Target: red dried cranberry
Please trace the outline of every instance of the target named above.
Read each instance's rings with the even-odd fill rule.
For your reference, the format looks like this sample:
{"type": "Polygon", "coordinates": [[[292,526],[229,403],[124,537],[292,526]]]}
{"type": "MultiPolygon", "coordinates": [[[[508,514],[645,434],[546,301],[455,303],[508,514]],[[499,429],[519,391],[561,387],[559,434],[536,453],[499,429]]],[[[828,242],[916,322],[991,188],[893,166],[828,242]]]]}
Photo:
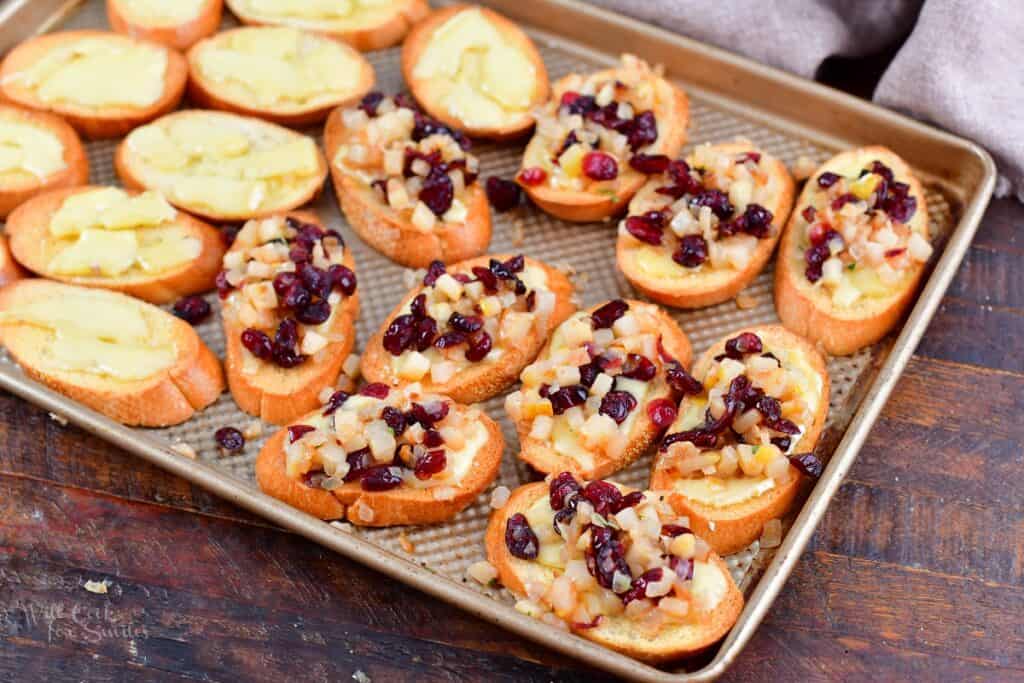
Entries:
{"type": "Polygon", "coordinates": [[[573,386],[563,387],[554,392],[548,394],[547,398],[551,401],[554,414],[559,415],[572,408],[581,405],[586,402],[589,393],[586,387],[579,385],[571,385],[573,386]]]}
{"type": "Polygon", "coordinates": [[[891,258],[899,256],[906,252],[906,248],[896,248],[894,249],[889,249],[884,252],[884,256],[887,258],[891,258]]]}
{"type": "Polygon", "coordinates": [[[639,216],[628,216],[625,222],[625,226],[628,233],[637,239],[643,242],[654,245],[660,245],[662,242],[664,223],[664,213],[657,211],[651,211],[639,216]]]}
{"type": "Polygon", "coordinates": [[[584,155],[582,162],[582,170],[584,175],[593,180],[598,181],[606,181],[615,179],[618,175],[618,164],[615,158],[606,153],[598,151],[591,151],[584,155]]]}
{"type": "Polygon", "coordinates": [[[570,504],[570,500],[578,494],[581,488],[576,479],[571,472],[562,472],[550,481],[549,488],[549,498],[550,506],[553,510],[557,511],[561,510],[570,504]]]}
{"type": "Polygon", "coordinates": [[[370,117],[375,117],[377,114],[377,109],[384,97],[383,93],[374,90],[363,97],[358,106],[361,109],[370,117]]]}
{"type": "Polygon", "coordinates": [[[511,257],[502,264],[505,269],[512,273],[518,273],[523,271],[525,267],[525,257],[523,254],[519,254],[511,257]]]}
{"type": "Polygon", "coordinates": [[[591,527],[591,545],[585,552],[585,556],[588,570],[603,588],[612,589],[615,574],[620,573],[631,579],[632,575],[625,559],[625,549],[613,530],[608,527],[591,527]]]}
{"type": "Polygon", "coordinates": [[[701,235],[686,235],[680,241],[678,249],[673,253],[672,257],[673,261],[684,267],[691,268],[695,268],[703,264],[708,259],[708,246],[706,241],[701,235]]]}
{"type": "Polygon", "coordinates": [[[483,319],[477,316],[464,316],[455,311],[449,318],[448,325],[454,330],[468,334],[474,333],[482,329],[484,324],[483,319]]]}
{"type": "Polygon", "coordinates": [[[355,292],[357,288],[357,279],[355,273],[345,265],[336,264],[329,267],[328,273],[332,286],[337,288],[346,296],[352,296],[355,292]]]}
{"type": "Polygon", "coordinates": [[[428,452],[418,459],[415,464],[414,473],[417,478],[421,480],[426,480],[439,473],[445,469],[447,462],[446,456],[444,450],[433,450],[428,452]]]}
{"type": "Polygon", "coordinates": [[[558,535],[564,537],[563,527],[567,527],[572,521],[576,514],[575,505],[575,498],[571,498],[573,505],[564,508],[555,512],[552,522],[553,529],[558,535]]]}
{"type": "Polygon", "coordinates": [[[622,300],[612,300],[597,309],[591,316],[592,323],[595,329],[611,328],[617,320],[623,316],[628,311],[629,307],[628,303],[622,300]]]}
{"type": "Polygon", "coordinates": [[[474,266],[471,270],[475,277],[483,284],[485,291],[491,294],[496,293],[498,288],[498,278],[490,269],[482,266],[474,266]]]}
{"type": "Polygon", "coordinates": [[[752,353],[761,353],[763,350],[763,344],[761,339],[755,333],[749,332],[744,332],[726,341],[724,348],[726,356],[733,359],[742,359],[744,355],[752,353]]]}
{"type": "Polygon", "coordinates": [[[409,314],[403,314],[393,320],[385,331],[382,342],[385,349],[391,354],[397,356],[401,355],[412,343],[415,333],[415,326],[416,320],[414,316],[409,314]]]}
{"type": "Polygon", "coordinates": [[[666,450],[675,443],[680,442],[690,442],[699,448],[711,448],[715,447],[718,441],[718,437],[716,433],[704,428],[698,428],[666,435],[662,443],[661,449],[666,450]]]}
{"type": "Polygon", "coordinates": [[[349,470],[344,479],[345,482],[350,482],[361,478],[374,462],[369,448],[364,448],[353,452],[346,454],[346,460],[349,466],[349,470]]]}
{"type": "Polygon", "coordinates": [[[519,172],[518,178],[519,182],[525,185],[534,186],[541,184],[547,179],[547,173],[544,169],[537,167],[528,167],[519,172]]]}
{"type": "Polygon", "coordinates": [[[464,135],[433,119],[417,114],[411,136],[414,141],[418,142],[430,136],[439,134],[448,136],[455,140],[463,150],[468,150],[471,146],[470,140],[464,135]]]}
{"type": "Polygon", "coordinates": [[[644,572],[641,576],[634,578],[630,587],[621,597],[623,604],[627,605],[632,601],[646,598],[646,590],[649,583],[655,583],[659,581],[663,578],[663,570],[660,566],[644,572]]]}
{"type": "Polygon", "coordinates": [[[499,213],[509,211],[518,206],[521,200],[521,189],[516,183],[497,177],[489,177],[486,182],[485,187],[487,196],[493,208],[499,213]]]}
{"type": "Polygon", "coordinates": [[[412,343],[416,350],[422,352],[429,348],[437,335],[437,325],[435,320],[429,317],[419,320],[416,324],[412,343]]]}
{"type": "Polygon", "coordinates": [[[410,411],[406,418],[411,423],[418,423],[426,429],[432,429],[437,422],[443,421],[449,412],[450,408],[448,403],[439,401],[429,404],[429,407],[416,403],[412,404],[410,411]]]}
{"type": "Polygon", "coordinates": [[[691,529],[685,526],[672,524],[666,524],[661,527],[660,535],[673,538],[686,533],[692,533],[691,529]]]}
{"type": "Polygon", "coordinates": [[[853,202],[857,202],[858,198],[851,193],[844,193],[832,201],[830,206],[833,211],[839,211],[847,204],[853,202]]]}
{"type": "Polygon", "coordinates": [[[331,307],[326,300],[321,300],[311,303],[296,312],[296,317],[299,322],[308,325],[319,325],[327,321],[331,314],[331,307]]]}
{"type": "Polygon", "coordinates": [[[755,203],[747,204],[747,206],[742,217],[742,227],[744,232],[760,239],[769,236],[773,218],[773,214],[763,206],[755,203]]]}
{"type": "Polygon", "coordinates": [[[391,430],[396,437],[400,436],[405,431],[407,424],[405,414],[400,410],[392,406],[385,406],[382,412],[381,417],[391,430]]]}
{"type": "Polygon", "coordinates": [[[439,260],[435,260],[429,264],[428,268],[423,280],[423,285],[428,287],[433,286],[441,275],[445,274],[446,270],[445,264],[439,260]]]}
{"type": "Polygon", "coordinates": [[[215,285],[220,299],[223,300],[227,298],[233,290],[235,288],[227,281],[227,271],[220,271],[215,278],[215,285]]]}
{"type": "Polygon", "coordinates": [[[377,465],[366,469],[360,477],[360,484],[362,489],[366,491],[384,491],[396,488],[402,484],[403,478],[388,465],[377,465]]]}
{"type": "Polygon", "coordinates": [[[803,219],[809,223],[813,222],[816,216],[817,212],[814,206],[808,205],[801,213],[803,219]]]}
{"type": "Polygon", "coordinates": [[[812,453],[804,453],[802,454],[796,454],[789,456],[789,462],[804,474],[814,479],[820,478],[825,465],[812,453]]]}
{"type": "Polygon", "coordinates": [[[384,399],[388,396],[389,392],[388,386],[382,383],[369,383],[362,387],[359,392],[360,395],[380,399],[384,399]]]}
{"type": "Polygon", "coordinates": [[[589,482],[584,488],[582,492],[583,498],[591,503],[597,513],[603,516],[607,516],[615,512],[616,507],[621,503],[623,496],[617,487],[610,483],[600,480],[589,482]]]}
{"type": "Polygon", "coordinates": [[[779,448],[784,453],[790,449],[792,441],[790,437],[775,437],[770,440],[772,444],[779,448]]]}
{"type": "Polygon", "coordinates": [[[478,362],[483,360],[490,352],[493,346],[491,336],[486,332],[481,331],[468,338],[468,347],[465,353],[465,358],[471,362],[478,362]]]}
{"type": "Polygon", "coordinates": [[[289,318],[285,318],[278,325],[275,335],[275,343],[287,348],[294,348],[298,341],[298,323],[293,319],[289,318]]]}
{"type": "Polygon", "coordinates": [[[296,264],[310,261],[310,251],[306,248],[300,245],[294,245],[289,251],[289,259],[296,264]]]}
{"type": "Polygon", "coordinates": [[[747,153],[740,154],[737,158],[737,163],[744,163],[747,161],[751,161],[756,164],[760,163],[761,158],[761,154],[757,152],[745,152],[747,153]]]}
{"type": "Polygon", "coordinates": [[[301,439],[306,434],[315,431],[315,427],[308,425],[294,425],[288,427],[288,431],[287,431],[289,443],[293,443],[301,439]]]}
{"type": "Polygon", "coordinates": [[[828,233],[835,231],[829,229],[825,224],[819,223],[812,226],[808,234],[809,242],[814,246],[820,245],[826,242],[828,233]]]}
{"type": "Polygon", "coordinates": [[[450,177],[444,169],[434,166],[424,181],[418,197],[436,216],[442,216],[451,208],[454,198],[454,187],[450,177]]]}
{"type": "Polygon", "coordinates": [[[245,443],[245,439],[242,433],[238,429],[231,427],[222,427],[215,432],[214,437],[215,441],[221,450],[229,454],[235,454],[240,452],[244,449],[245,443]]]}
{"type": "Polygon", "coordinates": [[[236,240],[238,234],[241,230],[242,225],[234,224],[225,225],[220,228],[220,236],[222,241],[225,246],[230,248],[236,240]]]}
{"type": "Polygon", "coordinates": [[[706,206],[710,208],[713,214],[723,221],[727,219],[732,215],[734,208],[726,194],[720,190],[710,189],[705,189],[696,195],[691,201],[691,206],[700,207],[706,206]]]}
{"type": "Polygon", "coordinates": [[[627,508],[636,506],[643,502],[645,497],[643,491],[634,491],[625,495],[624,495],[618,503],[613,506],[612,511],[613,513],[617,513],[627,508]]]}
{"type": "Polygon", "coordinates": [[[668,383],[673,390],[677,394],[681,396],[690,395],[696,395],[703,392],[703,387],[702,383],[693,377],[676,361],[671,361],[668,365],[666,372],[666,378],[668,383]]]}
{"type": "Polygon", "coordinates": [[[467,337],[464,333],[455,331],[447,332],[439,336],[434,342],[434,347],[442,350],[454,347],[466,342],[467,337]]]}
{"type": "Polygon", "coordinates": [[[819,187],[826,189],[831,187],[840,179],[838,175],[832,172],[827,172],[827,171],[818,176],[817,183],[819,187]]]}
{"type": "Polygon", "coordinates": [[[211,308],[208,302],[201,297],[193,295],[185,297],[176,302],[173,307],[173,311],[174,315],[192,325],[196,325],[206,319],[211,314],[211,308]]]}
{"type": "Polygon", "coordinates": [[[674,186],[678,192],[675,196],[680,197],[686,194],[695,195],[700,191],[701,187],[700,183],[693,177],[690,167],[685,160],[680,159],[671,161],[668,172],[674,186]]]}
{"type": "Polygon", "coordinates": [[[289,271],[279,272],[273,279],[272,284],[275,293],[280,297],[284,297],[291,288],[298,280],[298,276],[295,272],[289,271]]]}
{"type": "Polygon", "coordinates": [[[641,147],[648,145],[656,141],[658,136],[657,125],[654,114],[650,111],[646,111],[634,117],[625,131],[631,150],[635,151],[641,147]]]}
{"type": "Polygon", "coordinates": [[[328,477],[321,469],[316,471],[309,471],[303,474],[301,478],[302,484],[310,488],[321,489],[324,482],[328,477]]]}
{"type": "Polygon", "coordinates": [[[434,429],[429,429],[424,432],[424,437],[423,444],[428,448],[438,448],[442,446],[444,442],[443,438],[441,436],[440,432],[434,429]]]}
{"type": "Polygon", "coordinates": [[[687,581],[693,579],[694,567],[694,559],[690,558],[684,559],[677,556],[671,556],[669,560],[670,569],[683,581],[687,581]]]}
{"type": "Polygon", "coordinates": [[[246,349],[256,357],[265,360],[271,360],[273,353],[273,345],[270,339],[264,332],[250,328],[242,332],[241,337],[241,343],[246,349]]]}
{"type": "Polygon", "coordinates": [[[570,113],[584,115],[589,113],[597,109],[596,100],[595,96],[591,95],[583,95],[573,92],[567,92],[562,97],[561,104],[568,107],[570,113]]]}
{"type": "Polygon", "coordinates": [[[281,305],[287,308],[294,309],[299,309],[304,307],[311,302],[312,296],[308,289],[300,282],[295,282],[287,291],[281,301],[281,305]]]}
{"type": "Polygon", "coordinates": [[[657,368],[655,364],[643,355],[630,352],[627,356],[620,375],[627,378],[642,381],[648,381],[654,378],[657,372],[657,368]]]}
{"type": "Polygon", "coordinates": [[[879,202],[879,207],[888,214],[892,221],[905,224],[910,221],[917,209],[917,201],[915,197],[909,195],[909,184],[895,182],[890,185],[886,194],[879,202]]]}
{"type": "Polygon", "coordinates": [[[673,402],[665,398],[660,398],[654,400],[649,403],[647,408],[648,414],[652,422],[655,426],[659,430],[668,428],[674,421],[677,415],[677,409],[673,402]]]}
{"type": "Polygon", "coordinates": [[[328,400],[323,412],[324,416],[332,415],[337,409],[341,408],[350,396],[347,392],[339,390],[333,393],[328,400]]]}
{"type": "Polygon", "coordinates": [[[661,174],[668,170],[671,160],[667,155],[659,154],[654,155],[640,154],[634,154],[629,161],[629,165],[635,170],[641,173],[650,175],[661,174]]]}
{"type": "Polygon", "coordinates": [[[580,374],[580,384],[588,388],[592,387],[593,384],[601,370],[598,364],[594,362],[578,367],[580,374]]]}
{"type": "Polygon", "coordinates": [[[628,392],[622,391],[609,391],[602,399],[599,410],[600,414],[606,415],[611,418],[618,424],[624,422],[630,413],[636,408],[637,402],[634,396],[628,392]]]}
{"type": "Polygon", "coordinates": [[[506,524],[505,539],[506,547],[514,557],[526,560],[532,560],[537,558],[540,546],[538,538],[531,528],[527,519],[522,513],[516,513],[509,518],[506,524]]]}

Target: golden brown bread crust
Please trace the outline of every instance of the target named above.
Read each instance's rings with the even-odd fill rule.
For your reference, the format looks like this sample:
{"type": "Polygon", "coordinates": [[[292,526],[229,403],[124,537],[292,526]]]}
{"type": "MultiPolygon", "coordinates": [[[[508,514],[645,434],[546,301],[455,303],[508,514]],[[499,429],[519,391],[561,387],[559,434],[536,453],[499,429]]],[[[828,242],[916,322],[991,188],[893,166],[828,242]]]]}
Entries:
{"type": "MultiPolygon", "coordinates": [[[[82,373],[39,369],[33,362],[38,351],[39,331],[32,332],[31,326],[18,324],[0,325],[0,341],[29,377],[123,424],[131,426],[163,427],[184,422],[216,400],[224,389],[224,379],[219,361],[188,324],[152,306],[153,314],[166,317],[166,323],[172,327],[179,359],[174,367],[143,380],[123,381],[92,377],[84,378],[82,373]]],[[[18,303],[41,299],[54,301],[75,286],[39,279],[25,279],[0,289],[0,312],[18,303]]],[[[123,297],[127,295],[108,291],[107,297],[123,297]]]]}
{"type": "MultiPolygon", "coordinates": [[[[431,489],[414,489],[403,486],[389,491],[375,492],[363,491],[358,482],[350,482],[333,491],[312,488],[286,474],[284,448],[288,429],[283,429],[274,434],[261,450],[256,463],[256,480],[264,492],[321,519],[347,519],[354,525],[380,527],[408,524],[431,524],[449,520],[471,504],[497,477],[504,448],[504,441],[499,425],[481,412],[477,421],[487,429],[488,437],[459,486],[454,488],[453,497],[442,500],[435,499],[431,489]]],[[[454,403],[451,410],[466,411],[471,409],[454,403]]]]}
{"type": "Polygon", "coordinates": [[[108,22],[115,32],[159,43],[176,50],[185,51],[196,42],[216,32],[221,23],[223,0],[206,0],[195,18],[179,25],[150,25],[134,23],[123,9],[126,4],[130,4],[131,0],[107,0],[106,5],[108,22]]]}
{"type": "MultiPolygon", "coordinates": [[[[776,265],[774,298],[779,319],[792,331],[822,345],[826,352],[833,355],[849,355],[880,340],[896,326],[914,301],[927,264],[911,264],[912,276],[894,298],[864,307],[857,307],[850,311],[837,311],[828,296],[812,287],[791,256],[799,247],[801,218],[798,210],[791,214],[782,238],[776,265]]],[[[897,179],[910,185],[910,195],[917,199],[918,205],[912,223],[929,220],[926,199],[920,182],[902,159],[886,147],[873,146],[846,151],[825,164],[854,155],[881,160],[892,169],[897,179]]],[[[807,182],[795,206],[796,209],[805,206],[817,188],[812,182],[807,182]]],[[[817,178],[820,169],[810,177],[817,178]]]]}
{"type": "MultiPolygon", "coordinates": [[[[679,308],[699,308],[718,304],[733,298],[741,291],[764,269],[781,237],[785,223],[792,209],[795,187],[792,176],[781,161],[762,152],[762,161],[770,164],[770,173],[778,178],[782,188],[775,202],[766,207],[773,215],[772,228],[774,233],[772,237],[759,240],[749,263],[723,284],[702,282],[695,276],[694,282],[686,281],[681,285],[642,273],[630,257],[630,237],[620,235],[617,240],[616,259],[620,270],[629,282],[639,291],[653,300],[666,305],[679,308]]],[[[715,146],[715,148],[737,153],[752,150],[749,145],[731,143],[715,146]]]]}
{"type": "Polygon", "coordinates": [[[19,121],[48,130],[60,140],[64,150],[63,159],[66,167],[42,179],[34,178],[19,182],[10,182],[0,183],[0,218],[5,218],[18,206],[37,194],[61,187],[72,187],[87,183],[89,178],[89,165],[86,153],[78,134],[62,118],[46,112],[32,110],[10,105],[0,105],[0,118],[13,118],[19,121]]]}
{"type": "MultiPolygon", "coordinates": [[[[567,470],[580,478],[591,480],[603,478],[626,467],[646,452],[657,439],[662,430],[658,429],[650,419],[646,408],[655,399],[672,397],[672,392],[660,374],[652,383],[653,388],[646,394],[643,401],[635,408],[638,412],[632,428],[628,445],[622,454],[614,458],[604,453],[594,452],[595,467],[585,468],[571,458],[560,454],[551,447],[549,439],[543,441],[530,437],[532,422],[512,419],[520,439],[521,449],[518,456],[542,473],[559,473],[567,470]]],[[[663,310],[652,304],[629,300],[631,311],[641,306],[652,310],[658,318],[662,344],[667,352],[685,368],[689,369],[692,359],[692,348],[688,338],[675,321],[663,310]]],[[[543,358],[550,352],[550,338],[538,358],[543,358]]],[[[599,305],[591,308],[590,313],[597,309],[599,305]]]]}
{"type": "Polygon", "coordinates": [[[93,30],[77,30],[45,34],[25,41],[9,52],[0,65],[0,95],[3,99],[27,108],[52,112],[61,116],[85,137],[92,139],[105,139],[123,136],[135,128],[175,109],[184,95],[187,78],[187,66],[183,55],[158,43],[136,39],[112,32],[93,30]],[[167,53],[167,63],[162,94],[154,103],[145,107],[120,106],[106,107],[101,110],[72,104],[49,105],[40,101],[28,90],[10,79],[11,75],[26,68],[52,48],[64,43],[89,37],[151,44],[167,53]]]}
{"type": "MultiPolygon", "coordinates": [[[[430,10],[427,0],[405,0],[405,2],[387,22],[375,26],[352,30],[338,31],[327,29],[313,31],[342,41],[363,52],[385,49],[401,43],[412,27],[429,14],[430,10]]],[[[228,6],[237,18],[245,25],[292,25],[287,22],[264,22],[245,12],[236,0],[226,0],[228,6]]]]}
{"type": "Polygon", "coordinates": [[[454,116],[437,102],[431,100],[425,80],[414,77],[413,72],[435,31],[455,14],[470,9],[479,9],[489,21],[504,35],[512,40],[529,59],[535,68],[536,84],[531,100],[531,108],[540,105],[548,97],[549,83],[546,67],[536,47],[527,35],[515,24],[493,10],[475,5],[458,4],[434,11],[424,20],[416,24],[403,45],[402,54],[402,74],[414,97],[430,116],[453,128],[464,132],[471,136],[499,140],[517,139],[527,133],[534,125],[533,116],[525,116],[520,124],[495,127],[472,127],[454,116]]]}
{"type": "MultiPolygon", "coordinates": [[[[318,173],[309,179],[309,186],[303,194],[284,204],[257,211],[233,214],[213,211],[199,206],[187,206],[168,196],[168,202],[182,210],[215,223],[244,221],[256,218],[264,218],[300,207],[313,201],[321,191],[328,172],[326,162],[318,148],[318,173]]],[[[132,190],[161,189],[147,186],[136,168],[136,163],[126,137],[117,147],[114,159],[115,170],[125,187],[132,190]]],[[[203,113],[207,110],[181,110],[167,116],[186,116],[203,113]]],[[[257,121],[266,126],[277,126],[265,121],[249,118],[250,121],[257,121]]],[[[288,131],[294,135],[300,135],[294,131],[288,131]]],[[[226,117],[232,114],[220,113],[226,117]]]]}
{"type": "Polygon", "coordinates": [[[26,273],[16,262],[12,257],[6,239],[3,234],[0,234],[0,288],[26,277],[26,273]]]}
{"type": "MultiPolygon", "coordinates": [[[[225,339],[225,364],[229,387],[233,398],[241,410],[266,422],[279,425],[295,420],[320,406],[319,395],[324,388],[334,386],[345,360],[353,351],[355,340],[355,324],[359,311],[358,289],[351,297],[344,297],[340,306],[334,307],[330,334],[342,336],[341,341],[331,341],[322,352],[322,360],[311,358],[296,368],[280,368],[270,363],[258,361],[258,372],[249,374],[243,371],[248,352],[241,343],[241,335],[245,328],[227,312],[225,303],[221,305],[225,339]]],[[[304,223],[311,223],[324,227],[321,219],[313,211],[297,211],[286,214],[304,223]]],[[[355,272],[355,266],[351,251],[346,245],[343,264],[355,272]]]]}
{"type": "Polygon", "coordinates": [[[241,28],[222,32],[193,46],[186,55],[189,67],[188,95],[191,101],[202,108],[222,110],[242,115],[260,118],[275,123],[292,127],[305,127],[323,122],[334,107],[348,107],[358,102],[374,87],[375,75],[372,65],[364,58],[353,50],[354,56],[358,58],[360,74],[359,83],[345,98],[327,104],[301,107],[293,106],[283,107],[261,108],[231,99],[226,95],[218,92],[218,86],[204,77],[197,63],[199,50],[210,41],[216,41],[239,31],[249,30],[241,28]]]}
{"type": "MultiPolygon", "coordinates": [[[[651,489],[670,492],[669,502],[678,513],[689,517],[691,529],[699,536],[705,539],[718,554],[727,555],[740,551],[761,536],[765,522],[783,516],[788,511],[799,489],[801,477],[799,471],[790,464],[790,480],[754,498],[729,507],[715,507],[689,499],[673,491],[675,474],[660,467],[665,453],[659,452],[655,457],[651,479],[651,489]]],[[[779,325],[768,325],[742,328],[719,340],[701,356],[694,368],[693,376],[702,380],[716,355],[723,353],[726,340],[748,331],[760,336],[768,349],[784,346],[799,349],[822,380],[822,394],[812,423],[793,448],[793,453],[813,451],[824,427],[829,407],[830,381],[824,358],[810,342],[779,325]]],[[[682,415],[688,399],[684,398],[680,411],[682,415]]],[[[674,425],[667,432],[674,432],[674,425]]]]}
{"type": "MultiPolygon", "coordinates": [[[[534,360],[552,331],[576,309],[572,301],[573,286],[564,273],[532,259],[527,259],[527,265],[543,267],[547,275],[547,287],[556,295],[556,303],[544,335],[539,335],[534,327],[521,345],[513,349],[505,349],[506,353],[496,362],[478,363],[457,373],[447,383],[435,384],[426,377],[419,382],[425,392],[446,395],[460,403],[471,404],[491,398],[515,383],[524,367],[534,360]]],[[[386,318],[382,326],[368,342],[361,359],[361,372],[368,381],[396,386],[407,382],[398,378],[393,371],[390,353],[383,348],[383,337],[388,325],[422,289],[422,284],[413,289],[386,318]]],[[[471,267],[488,264],[490,258],[507,259],[509,255],[489,255],[465,261],[450,267],[449,271],[469,272],[471,267]]]]}
{"type": "Polygon", "coordinates": [[[70,284],[118,291],[157,304],[170,303],[182,296],[209,291],[214,287],[214,280],[220,269],[225,247],[218,230],[182,212],[178,212],[175,222],[187,228],[192,236],[201,241],[199,257],[161,274],[126,277],[97,277],[60,275],[47,271],[51,260],[58,252],[49,234],[49,226],[53,216],[60,208],[66,199],[77,194],[102,189],[97,186],[84,186],[49,191],[26,202],[11,214],[5,228],[10,240],[10,247],[17,260],[38,275],[70,284]]]}
{"type": "MultiPolygon", "coordinates": [[[[626,617],[604,618],[596,628],[579,628],[570,624],[570,630],[576,634],[639,660],[649,662],[663,662],[696,655],[718,642],[731,629],[743,607],[743,597],[733,581],[727,566],[720,556],[713,553],[708,558],[728,579],[728,591],[722,600],[695,631],[668,628],[652,636],[640,631],[634,638],[623,637],[622,630],[629,625],[626,617]]],[[[498,572],[498,580],[513,593],[521,597],[527,596],[523,575],[531,570],[534,563],[513,557],[508,551],[504,540],[505,527],[509,518],[516,513],[524,513],[541,497],[548,495],[548,485],[544,482],[535,482],[517,488],[512,494],[505,506],[492,514],[486,531],[485,542],[488,560],[498,572]]],[[[547,576],[554,576],[552,570],[547,570],[547,576]]],[[[534,574],[538,578],[543,578],[544,574],[534,574]]]]}
{"type": "MultiPolygon", "coordinates": [[[[551,187],[547,182],[534,186],[520,183],[533,202],[547,213],[570,222],[594,222],[608,218],[625,210],[633,196],[647,181],[647,176],[631,173],[624,179],[621,174],[626,160],[619,160],[620,175],[614,182],[614,194],[570,190],[551,187]]],[[[665,96],[658,98],[654,111],[659,126],[658,153],[674,158],[678,156],[687,140],[687,130],[689,123],[689,99],[683,90],[663,79],[658,79],[665,96]]],[[[557,101],[567,89],[567,82],[571,77],[567,76],[555,83],[551,97],[557,101]]],[[[536,135],[529,143],[524,159],[531,155],[531,151],[544,143],[536,135]]],[[[609,69],[599,73],[613,74],[619,69],[609,69]]]]}
{"type": "Polygon", "coordinates": [[[442,223],[429,231],[420,230],[388,205],[380,201],[373,189],[359,182],[334,164],[333,160],[345,140],[346,132],[341,113],[342,107],[330,113],[325,129],[324,144],[336,195],[344,215],[355,232],[369,245],[395,262],[410,268],[425,268],[434,260],[452,263],[478,256],[486,251],[492,236],[491,214],[485,192],[478,182],[467,188],[467,219],[462,223],[442,223]]]}

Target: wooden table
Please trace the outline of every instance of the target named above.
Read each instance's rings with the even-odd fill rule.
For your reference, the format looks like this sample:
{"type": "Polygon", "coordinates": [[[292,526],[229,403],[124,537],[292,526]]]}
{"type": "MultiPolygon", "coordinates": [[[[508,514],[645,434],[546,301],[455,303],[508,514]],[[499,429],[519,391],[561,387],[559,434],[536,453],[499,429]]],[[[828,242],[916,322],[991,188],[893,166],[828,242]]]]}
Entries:
{"type": "MultiPolygon", "coordinates": [[[[359,669],[375,680],[600,680],[604,677],[280,530],[75,428],[58,425],[44,412],[4,393],[0,398],[0,680],[258,680],[348,680],[359,669]],[[110,582],[106,596],[86,591],[86,580],[110,582]]],[[[888,679],[947,680],[1024,678],[1024,279],[1024,206],[995,200],[943,305],[855,466],[769,616],[729,675],[728,680],[888,679]]]]}

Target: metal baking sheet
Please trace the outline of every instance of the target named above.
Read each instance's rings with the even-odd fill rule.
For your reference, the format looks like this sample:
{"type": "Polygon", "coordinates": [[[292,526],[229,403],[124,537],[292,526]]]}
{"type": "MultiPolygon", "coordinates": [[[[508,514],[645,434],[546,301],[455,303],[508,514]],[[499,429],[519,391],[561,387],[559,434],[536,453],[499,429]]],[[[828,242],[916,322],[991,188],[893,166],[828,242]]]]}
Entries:
{"type": "MultiPolygon", "coordinates": [[[[484,2],[522,24],[537,42],[552,80],[571,72],[592,70],[617,61],[618,53],[627,51],[664,66],[669,77],[681,83],[691,97],[690,145],[747,138],[792,166],[802,157],[819,163],[844,147],[873,143],[887,144],[909,161],[924,182],[938,258],[911,315],[897,334],[853,356],[828,361],[833,389],[829,419],[820,449],[829,466],[804,501],[784,520],[785,538],[779,549],[752,547],[726,559],[748,602],[738,622],[713,655],[659,670],[517,613],[508,591],[488,589],[466,580],[466,567],[484,557],[483,536],[489,514],[490,489],[451,522],[435,526],[364,530],[319,521],[260,493],[254,482],[253,462],[272,425],[238,457],[219,457],[212,436],[224,425],[245,426],[253,419],[237,410],[229,394],[184,425],[162,430],[125,428],[29,380],[6,357],[0,364],[0,386],[142,457],[292,531],[535,641],[637,682],[707,680],[717,677],[734,661],[773,602],[853,460],[949,284],[978,225],[996,178],[991,158],[977,146],[856,99],[710,47],[571,0],[495,0],[484,2]],[[200,455],[195,462],[172,452],[170,444],[189,443],[200,455]]],[[[583,306],[635,293],[614,266],[615,223],[568,225],[531,207],[518,214],[496,214],[491,251],[524,253],[572,271],[583,306]]],[[[345,224],[329,186],[314,206],[328,224],[344,233],[355,254],[362,307],[357,329],[359,350],[407,290],[410,273],[365,246],[345,224]]],[[[38,31],[106,26],[103,3],[98,0],[10,0],[0,13],[0,45],[4,50],[38,31]]],[[[755,304],[741,310],[733,301],[698,311],[674,313],[699,354],[717,338],[743,325],[777,321],[772,300],[771,266],[745,290],[755,304]]],[[[495,486],[514,487],[528,480],[516,457],[517,438],[498,397],[483,406],[502,426],[508,446],[495,486]]],[[[511,176],[518,167],[522,145],[477,144],[484,175],[511,176]]],[[[398,48],[370,53],[380,89],[390,93],[403,89],[398,48]]],[[[87,142],[93,184],[117,184],[111,160],[116,141],[87,142]]],[[[652,458],[646,456],[613,478],[633,486],[646,487],[652,458]]],[[[210,320],[197,329],[209,346],[222,356],[224,344],[219,320],[210,320]]],[[[226,13],[225,26],[237,23],[226,13]]]]}

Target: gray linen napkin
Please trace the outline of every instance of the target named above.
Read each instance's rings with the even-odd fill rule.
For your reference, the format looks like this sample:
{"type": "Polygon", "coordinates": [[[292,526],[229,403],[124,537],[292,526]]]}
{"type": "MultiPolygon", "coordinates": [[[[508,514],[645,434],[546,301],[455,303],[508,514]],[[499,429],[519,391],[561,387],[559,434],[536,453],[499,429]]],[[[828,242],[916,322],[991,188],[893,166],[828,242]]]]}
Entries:
{"type": "Polygon", "coordinates": [[[875,101],[956,132],[985,146],[994,156],[1002,173],[997,195],[1014,194],[1024,202],[1024,2],[1017,0],[780,0],[769,2],[746,0],[589,0],[592,4],[617,11],[811,78],[827,57],[859,57],[877,53],[901,41],[910,32],[875,89],[875,101]]]}

